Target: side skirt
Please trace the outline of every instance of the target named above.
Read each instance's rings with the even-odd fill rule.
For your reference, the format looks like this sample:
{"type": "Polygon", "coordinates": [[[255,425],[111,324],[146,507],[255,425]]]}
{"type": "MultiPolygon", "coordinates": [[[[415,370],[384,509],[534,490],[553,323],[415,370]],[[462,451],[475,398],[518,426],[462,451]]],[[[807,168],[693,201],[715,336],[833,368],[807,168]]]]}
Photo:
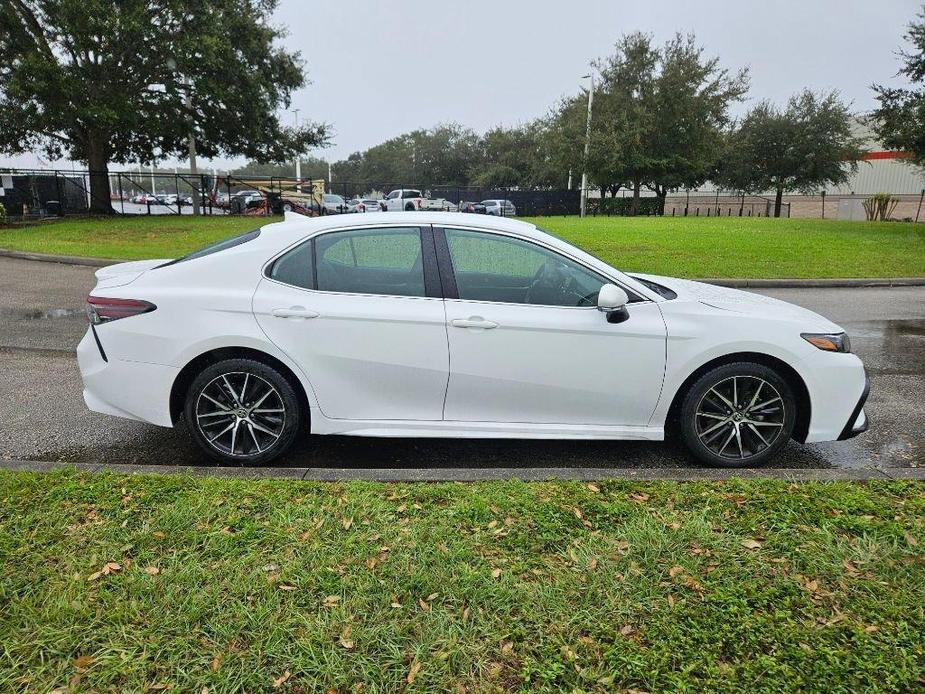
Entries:
{"type": "Polygon", "coordinates": [[[348,420],[327,418],[316,408],[311,409],[311,426],[313,434],[330,434],[375,437],[536,439],[599,439],[660,441],[664,439],[663,427],[512,423],[484,422],[388,420],[348,420]]]}

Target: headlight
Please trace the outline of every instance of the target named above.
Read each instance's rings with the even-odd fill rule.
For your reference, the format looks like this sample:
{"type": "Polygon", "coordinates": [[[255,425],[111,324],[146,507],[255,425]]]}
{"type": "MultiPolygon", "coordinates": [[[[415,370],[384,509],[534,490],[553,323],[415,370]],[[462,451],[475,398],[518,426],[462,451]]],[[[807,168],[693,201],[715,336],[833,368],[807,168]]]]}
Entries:
{"type": "Polygon", "coordinates": [[[812,333],[801,333],[801,337],[819,349],[824,351],[850,353],[851,349],[850,340],[846,333],[843,332],[839,333],[822,333],[818,334],[812,333]]]}

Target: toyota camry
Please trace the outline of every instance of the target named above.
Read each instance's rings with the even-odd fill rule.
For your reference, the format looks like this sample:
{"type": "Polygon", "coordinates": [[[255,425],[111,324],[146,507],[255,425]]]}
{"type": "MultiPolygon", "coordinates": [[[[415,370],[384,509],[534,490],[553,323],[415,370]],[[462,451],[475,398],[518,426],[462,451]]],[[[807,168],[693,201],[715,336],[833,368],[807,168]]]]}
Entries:
{"type": "Polygon", "coordinates": [[[756,466],[769,460],[790,440],[812,442],[847,439],[869,426],[863,407],[869,387],[863,366],[842,328],[809,310],[759,295],[691,281],[621,271],[529,223],[502,218],[423,212],[308,218],[295,215],[178,258],[123,263],[100,269],[88,302],[89,330],[77,349],[85,400],[90,410],[167,427],[183,422],[204,454],[223,462],[263,464],[285,453],[298,435],[661,440],[676,435],[695,459],[710,466],[756,466]]]}

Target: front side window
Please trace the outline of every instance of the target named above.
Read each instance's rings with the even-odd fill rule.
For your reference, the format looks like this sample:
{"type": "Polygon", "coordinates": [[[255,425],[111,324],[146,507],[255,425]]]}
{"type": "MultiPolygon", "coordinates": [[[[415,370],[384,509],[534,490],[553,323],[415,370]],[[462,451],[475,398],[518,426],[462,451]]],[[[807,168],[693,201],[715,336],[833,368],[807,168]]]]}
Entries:
{"type": "Polygon", "coordinates": [[[596,306],[599,289],[609,281],[572,260],[535,244],[509,237],[488,233],[446,228],[445,232],[456,280],[459,299],[554,306],[581,307],[596,306]]]}
{"type": "Polygon", "coordinates": [[[316,238],[316,265],[317,289],[325,291],[422,297],[426,295],[424,277],[420,231],[417,227],[407,228],[386,228],[353,230],[324,234],[316,238]]]}

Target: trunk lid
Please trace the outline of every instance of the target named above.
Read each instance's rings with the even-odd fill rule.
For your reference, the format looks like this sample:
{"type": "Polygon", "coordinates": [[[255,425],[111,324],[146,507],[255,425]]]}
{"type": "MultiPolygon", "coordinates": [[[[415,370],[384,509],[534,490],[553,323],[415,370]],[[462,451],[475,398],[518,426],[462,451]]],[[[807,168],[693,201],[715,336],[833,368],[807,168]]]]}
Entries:
{"type": "Polygon", "coordinates": [[[96,289],[100,289],[128,285],[149,270],[168,262],[171,259],[152,259],[119,263],[101,268],[94,273],[97,279],[96,289]]]}

